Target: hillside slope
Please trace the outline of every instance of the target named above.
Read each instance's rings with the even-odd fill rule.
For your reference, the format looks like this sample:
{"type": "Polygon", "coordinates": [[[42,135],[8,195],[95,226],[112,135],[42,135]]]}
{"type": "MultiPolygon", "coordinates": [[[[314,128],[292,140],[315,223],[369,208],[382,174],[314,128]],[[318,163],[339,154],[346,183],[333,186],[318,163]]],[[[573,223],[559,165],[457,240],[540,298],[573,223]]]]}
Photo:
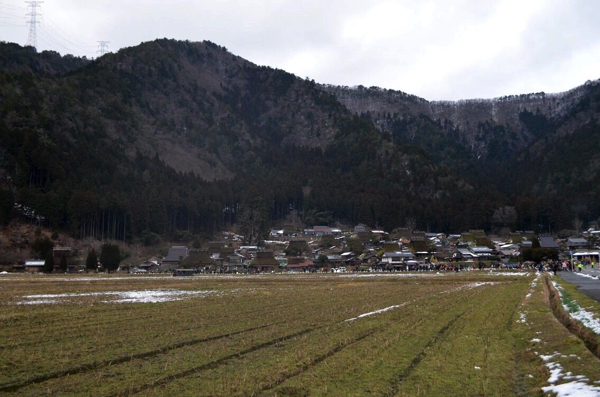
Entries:
{"type": "Polygon", "coordinates": [[[211,42],[191,43],[164,39],[141,44],[92,61],[53,57],[51,72],[40,72],[47,56],[1,42],[0,49],[11,47],[0,68],[0,214],[3,224],[16,216],[29,217],[34,210],[38,221],[55,228],[68,228],[75,236],[98,235],[149,241],[156,236],[184,238],[234,225],[254,238],[273,224],[291,216],[306,223],[359,222],[390,229],[416,221],[419,228],[448,231],[480,228],[567,229],[575,217],[587,222],[600,216],[598,182],[598,110],[600,85],[595,81],[561,95],[523,95],[486,101],[432,102],[406,94],[387,90],[322,86],[280,70],[256,66],[211,42]],[[510,219],[497,215],[507,208],[517,215],[510,219]],[[13,202],[20,204],[20,210],[12,211],[13,202]]]}
{"type": "Polygon", "coordinates": [[[52,227],[67,227],[80,235],[107,233],[119,238],[131,238],[153,233],[165,236],[182,231],[193,234],[203,231],[211,232],[230,224],[260,225],[260,230],[296,211],[307,222],[360,221],[392,227],[411,217],[441,218],[427,210],[450,191],[462,191],[469,185],[449,169],[437,166],[418,147],[392,142],[367,120],[352,116],[345,107],[311,81],[301,79],[282,71],[254,65],[209,42],[199,43],[158,40],[110,54],[63,75],[38,75],[25,68],[4,70],[0,75],[0,133],[2,141],[6,201],[13,200],[41,215],[52,227]]]}

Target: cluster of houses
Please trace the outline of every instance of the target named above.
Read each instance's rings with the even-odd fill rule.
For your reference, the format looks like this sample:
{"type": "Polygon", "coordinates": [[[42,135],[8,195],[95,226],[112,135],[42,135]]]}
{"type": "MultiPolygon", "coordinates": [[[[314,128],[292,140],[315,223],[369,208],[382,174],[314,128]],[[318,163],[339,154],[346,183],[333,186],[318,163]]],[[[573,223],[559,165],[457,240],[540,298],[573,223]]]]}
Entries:
{"type": "MultiPolygon", "coordinates": [[[[171,272],[179,275],[202,273],[342,272],[347,271],[381,271],[436,270],[459,266],[485,267],[514,265],[521,260],[523,250],[531,247],[539,242],[539,248],[557,252],[553,256],[572,261],[593,262],[600,263],[600,247],[596,244],[600,239],[600,231],[593,228],[576,237],[559,239],[547,234],[538,235],[532,231],[517,231],[502,239],[490,237],[482,230],[472,230],[458,234],[429,233],[400,228],[389,233],[360,224],[350,230],[321,226],[300,230],[291,227],[270,231],[268,240],[261,242],[260,246],[244,245],[243,237],[230,233],[223,233],[221,240],[210,243],[202,249],[189,248],[185,246],[172,246],[164,258],[152,258],[127,269],[133,272],[146,273],[160,273],[171,272]]],[[[68,272],[85,271],[85,266],[76,258],[72,256],[70,247],[55,247],[53,251],[54,261],[57,266],[63,257],[67,258],[68,272]]],[[[44,265],[44,260],[29,260],[12,271],[41,272],[44,265]]]]}
{"type": "MultiPolygon", "coordinates": [[[[79,262],[72,259],[72,251],[71,247],[54,247],[52,251],[55,267],[58,267],[64,257],[67,261],[67,272],[76,272],[84,268],[79,262]]],[[[45,260],[31,259],[33,260],[28,260],[23,264],[17,264],[12,266],[12,271],[21,271],[29,273],[41,273],[45,263],[45,260]]]]}
{"type": "Polygon", "coordinates": [[[594,243],[600,232],[591,229],[586,237],[574,237],[564,240],[557,239],[550,235],[537,235],[531,231],[512,232],[507,239],[489,238],[483,230],[473,230],[459,234],[428,233],[400,228],[390,233],[380,230],[372,230],[362,224],[349,231],[318,225],[310,229],[298,230],[272,230],[268,239],[259,246],[244,245],[239,237],[226,233],[221,241],[212,242],[203,249],[190,249],[185,246],[172,246],[164,259],[143,262],[132,270],[142,272],[172,272],[178,275],[201,273],[244,273],[309,272],[380,271],[437,270],[453,266],[499,266],[517,263],[523,248],[531,248],[537,239],[541,248],[553,250],[567,259],[600,262],[600,249],[594,243]]]}

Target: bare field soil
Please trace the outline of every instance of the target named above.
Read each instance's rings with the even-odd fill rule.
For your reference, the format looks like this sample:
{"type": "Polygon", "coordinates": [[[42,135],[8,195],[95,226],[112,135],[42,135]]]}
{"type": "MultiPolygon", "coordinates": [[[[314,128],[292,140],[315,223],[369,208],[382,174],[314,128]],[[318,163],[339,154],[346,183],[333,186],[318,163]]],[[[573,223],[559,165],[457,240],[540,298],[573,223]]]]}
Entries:
{"type": "MultiPolygon", "coordinates": [[[[100,275],[84,276],[3,275],[0,279],[0,394],[32,396],[47,395],[123,396],[127,395],[264,396],[473,396],[546,395],[575,389],[595,392],[600,380],[600,365],[583,341],[557,321],[550,305],[551,285],[533,273],[472,272],[459,273],[228,276],[174,277],[100,275]]],[[[569,290],[571,299],[579,297],[577,291],[569,290]]]]}

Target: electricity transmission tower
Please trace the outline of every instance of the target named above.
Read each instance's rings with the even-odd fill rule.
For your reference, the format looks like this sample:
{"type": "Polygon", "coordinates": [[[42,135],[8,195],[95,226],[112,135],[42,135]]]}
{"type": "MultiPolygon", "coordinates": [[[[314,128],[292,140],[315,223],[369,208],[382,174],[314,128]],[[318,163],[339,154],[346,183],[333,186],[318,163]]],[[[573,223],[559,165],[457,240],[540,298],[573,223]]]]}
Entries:
{"type": "Polygon", "coordinates": [[[99,55],[101,56],[108,52],[108,44],[111,42],[107,41],[98,41],[99,45],[98,44],[99,50],[96,52],[101,54],[99,55]]]}
{"type": "Polygon", "coordinates": [[[41,8],[39,4],[43,4],[43,1],[25,1],[28,5],[28,10],[29,12],[25,15],[30,17],[29,21],[26,22],[29,26],[29,31],[28,36],[27,45],[32,47],[37,48],[37,42],[36,27],[39,22],[36,17],[42,15],[37,13],[37,9],[41,8]]]}

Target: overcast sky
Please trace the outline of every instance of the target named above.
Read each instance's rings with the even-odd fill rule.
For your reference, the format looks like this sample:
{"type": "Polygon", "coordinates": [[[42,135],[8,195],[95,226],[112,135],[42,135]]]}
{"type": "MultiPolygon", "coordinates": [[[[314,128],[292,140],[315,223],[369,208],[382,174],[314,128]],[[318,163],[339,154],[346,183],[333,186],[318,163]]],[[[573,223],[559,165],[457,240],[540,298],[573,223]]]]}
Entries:
{"type": "MultiPolygon", "coordinates": [[[[209,40],[254,63],[279,68],[320,83],[352,86],[361,84],[401,90],[431,100],[481,98],[535,92],[561,92],[600,77],[600,0],[436,0],[430,1],[388,0],[308,0],[270,1],[92,0],[45,0],[38,9],[40,23],[37,28],[38,50],[50,49],[66,54],[96,56],[97,40],[107,40],[111,51],[163,37],[194,41],[209,40]]],[[[0,0],[0,40],[26,44],[28,39],[27,6],[22,0],[0,0]]]]}

